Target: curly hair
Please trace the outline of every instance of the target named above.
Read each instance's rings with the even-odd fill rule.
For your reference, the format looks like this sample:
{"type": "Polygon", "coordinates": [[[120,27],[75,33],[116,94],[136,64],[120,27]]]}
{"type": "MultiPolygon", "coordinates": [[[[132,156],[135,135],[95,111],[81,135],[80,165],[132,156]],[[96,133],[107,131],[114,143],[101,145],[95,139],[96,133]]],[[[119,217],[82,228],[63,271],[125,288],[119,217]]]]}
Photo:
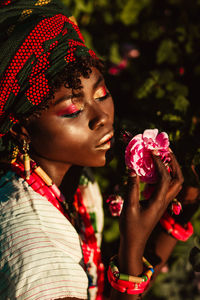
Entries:
{"type": "MultiPolygon", "coordinates": [[[[49,80],[49,84],[50,90],[48,96],[43,103],[43,104],[36,108],[36,110],[30,114],[23,115],[19,122],[22,125],[26,125],[28,121],[32,120],[34,118],[38,118],[43,110],[48,109],[49,105],[54,98],[54,94],[63,84],[67,88],[71,88],[74,94],[76,90],[81,88],[81,82],[80,77],[89,78],[93,67],[97,69],[102,73],[104,72],[104,65],[102,61],[98,59],[87,56],[84,57],[81,57],[75,61],[69,63],[64,67],[62,71],[58,72],[56,76],[53,79],[49,80]]],[[[9,162],[12,158],[12,152],[16,146],[21,146],[17,140],[13,136],[9,131],[7,134],[0,139],[0,162],[9,162]]],[[[12,127],[18,126],[17,124],[12,127]]]]}

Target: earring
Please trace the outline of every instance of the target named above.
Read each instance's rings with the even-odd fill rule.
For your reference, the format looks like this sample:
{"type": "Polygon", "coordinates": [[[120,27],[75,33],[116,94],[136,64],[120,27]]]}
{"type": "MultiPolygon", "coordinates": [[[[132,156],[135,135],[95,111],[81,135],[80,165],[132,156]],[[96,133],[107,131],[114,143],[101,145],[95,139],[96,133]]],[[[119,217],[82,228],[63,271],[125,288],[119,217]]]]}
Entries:
{"type": "Polygon", "coordinates": [[[15,146],[13,152],[12,153],[11,160],[11,164],[12,164],[16,161],[19,151],[19,150],[18,146],[15,146]]]}
{"type": "Polygon", "coordinates": [[[30,158],[28,154],[29,146],[29,145],[25,139],[23,142],[23,158],[24,166],[25,178],[26,180],[30,178],[30,158]]]}

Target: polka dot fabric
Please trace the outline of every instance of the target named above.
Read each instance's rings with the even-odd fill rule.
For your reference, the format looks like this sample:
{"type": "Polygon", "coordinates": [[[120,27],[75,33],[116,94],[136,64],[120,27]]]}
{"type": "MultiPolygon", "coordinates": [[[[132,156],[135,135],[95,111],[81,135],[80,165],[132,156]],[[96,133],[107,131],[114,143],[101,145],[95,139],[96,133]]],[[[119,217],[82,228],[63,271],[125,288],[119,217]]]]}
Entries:
{"type": "Polygon", "coordinates": [[[5,6],[11,3],[11,0],[2,0],[0,4],[0,8],[1,7],[5,6]]]}
{"type": "MultiPolygon", "coordinates": [[[[37,16],[34,12],[33,6],[29,7],[31,12],[28,16],[29,20],[27,24],[30,26],[30,30],[21,43],[16,45],[16,51],[9,61],[1,75],[0,80],[0,137],[4,135],[9,130],[12,125],[16,123],[21,116],[26,113],[31,112],[46,99],[50,91],[48,81],[51,76],[52,70],[56,68],[57,72],[61,71],[65,63],[74,62],[80,56],[89,56],[96,57],[94,52],[85,46],[83,37],[77,25],[67,16],[61,13],[50,16],[41,15],[37,16]],[[34,26],[35,19],[38,19],[34,26]],[[29,21],[34,20],[33,23],[29,21]]],[[[25,10],[29,10],[28,6],[21,8],[22,12],[18,16],[19,24],[12,24],[12,32],[8,39],[13,39],[16,35],[16,41],[18,33],[22,30],[23,22],[27,22],[26,18],[22,20],[21,16],[23,15],[25,10]]],[[[50,5],[50,0],[43,1],[33,1],[35,6],[50,5]]],[[[7,0],[0,4],[0,18],[1,16],[1,6],[8,7],[11,1],[7,0]]],[[[11,6],[15,7],[14,2],[11,6]]],[[[55,69],[53,73],[55,74],[55,69]]]]}

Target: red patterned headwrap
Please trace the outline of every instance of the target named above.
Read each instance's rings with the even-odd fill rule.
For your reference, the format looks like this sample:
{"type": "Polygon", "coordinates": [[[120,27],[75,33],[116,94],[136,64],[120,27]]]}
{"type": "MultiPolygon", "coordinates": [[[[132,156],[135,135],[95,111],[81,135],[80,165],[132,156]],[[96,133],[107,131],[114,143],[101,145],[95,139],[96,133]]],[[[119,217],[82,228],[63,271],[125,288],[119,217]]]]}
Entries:
{"type": "Polygon", "coordinates": [[[6,134],[12,126],[23,116],[31,112],[46,99],[49,93],[49,80],[62,70],[67,63],[74,62],[79,56],[89,56],[96,57],[94,52],[85,46],[83,37],[74,19],[64,6],[57,0],[4,0],[0,2],[0,108],[0,137],[6,134]]]}

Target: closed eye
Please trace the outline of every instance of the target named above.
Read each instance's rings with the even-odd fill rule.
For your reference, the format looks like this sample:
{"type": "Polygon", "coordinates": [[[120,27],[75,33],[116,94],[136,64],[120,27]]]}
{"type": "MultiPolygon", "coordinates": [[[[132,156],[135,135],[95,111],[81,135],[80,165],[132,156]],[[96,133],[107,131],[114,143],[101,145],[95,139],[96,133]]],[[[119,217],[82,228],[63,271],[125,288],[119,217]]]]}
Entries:
{"type": "Polygon", "coordinates": [[[63,118],[74,118],[78,116],[83,110],[84,109],[77,109],[81,107],[79,106],[78,108],[76,105],[72,104],[68,106],[64,109],[59,112],[58,115],[63,118]]]}
{"type": "Polygon", "coordinates": [[[106,92],[108,93],[104,96],[97,98],[95,98],[99,101],[103,101],[107,99],[107,98],[111,96],[109,92],[106,92]]]}
{"type": "Polygon", "coordinates": [[[96,91],[94,95],[95,100],[102,101],[106,100],[110,95],[109,91],[107,90],[105,86],[100,86],[102,87],[99,87],[96,91]]]}
{"type": "Polygon", "coordinates": [[[60,117],[70,118],[74,118],[78,116],[82,111],[83,110],[79,110],[75,112],[70,114],[65,114],[60,117]]]}

